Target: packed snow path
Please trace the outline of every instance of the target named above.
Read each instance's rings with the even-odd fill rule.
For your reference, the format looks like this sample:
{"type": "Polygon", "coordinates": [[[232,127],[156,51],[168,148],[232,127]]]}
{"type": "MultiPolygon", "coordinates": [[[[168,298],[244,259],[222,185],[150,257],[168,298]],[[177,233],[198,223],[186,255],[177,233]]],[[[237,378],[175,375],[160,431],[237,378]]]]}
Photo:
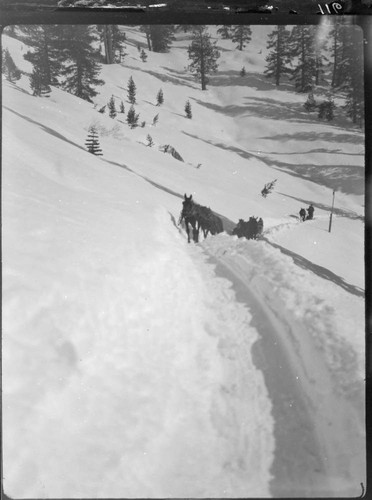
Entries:
{"type": "MultiPolygon", "coordinates": [[[[206,240],[203,245],[216,267],[217,274],[231,280],[238,301],[247,305],[252,313],[252,326],[257,327],[260,337],[252,348],[254,364],[263,372],[273,407],[275,446],[275,458],[271,470],[273,478],[270,484],[271,495],[282,497],[333,496],[358,496],[365,484],[365,462],[363,376],[354,353],[338,336],[331,308],[325,302],[328,290],[316,297],[312,296],[299,285],[295,286],[300,297],[290,296],[296,290],[290,280],[281,280],[290,273],[299,278],[295,263],[262,241],[227,241],[226,236],[222,235],[214,239],[206,240]]],[[[340,300],[347,300],[347,294],[339,292],[340,300]]],[[[323,288],[318,277],[312,285],[316,289],[316,280],[323,288]]],[[[336,285],[328,284],[329,289],[336,285]]]]}

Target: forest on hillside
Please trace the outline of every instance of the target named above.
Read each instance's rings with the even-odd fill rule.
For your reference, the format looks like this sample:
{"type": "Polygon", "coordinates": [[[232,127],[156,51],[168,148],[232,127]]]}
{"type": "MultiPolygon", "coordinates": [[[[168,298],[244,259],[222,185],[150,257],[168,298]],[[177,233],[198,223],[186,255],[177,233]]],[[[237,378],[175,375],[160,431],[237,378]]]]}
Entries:
{"type": "MultiPolygon", "coordinates": [[[[320,119],[332,121],[335,107],[334,95],[341,96],[344,101],[342,110],[352,123],[362,127],[364,118],[363,43],[360,29],[347,23],[344,18],[336,18],[325,34],[320,26],[274,26],[266,41],[267,54],[264,75],[279,87],[284,84],[299,93],[308,94],[303,106],[308,112],[317,111],[320,119]],[[317,101],[316,94],[317,90],[323,99],[317,101]]],[[[97,93],[97,88],[105,82],[99,77],[101,64],[126,64],[126,37],[125,26],[113,25],[42,25],[36,26],[9,26],[3,32],[22,41],[31,48],[23,55],[33,66],[33,72],[29,75],[31,88],[35,96],[49,96],[51,86],[56,86],[92,103],[97,93]]],[[[221,56],[218,45],[218,38],[212,36],[208,26],[172,25],[144,25],[140,27],[147,45],[138,47],[141,58],[145,65],[148,52],[169,52],[178,34],[187,35],[189,39],[188,54],[189,64],[187,69],[201,85],[202,91],[206,89],[212,75],[218,73],[218,63],[221,56]]],[[[217,27],[217,37],[232,41],[232,50],[247,51],[252,37],[251,27],[247,25],[222,25],[217,27]]],[[[15,81],[22,75],[6,49],[2,52],[2,72],[8,80],[15,81]]],[[[240,71],[240,77],[244,78],[246,71],[244,65],[240,71]]]]}

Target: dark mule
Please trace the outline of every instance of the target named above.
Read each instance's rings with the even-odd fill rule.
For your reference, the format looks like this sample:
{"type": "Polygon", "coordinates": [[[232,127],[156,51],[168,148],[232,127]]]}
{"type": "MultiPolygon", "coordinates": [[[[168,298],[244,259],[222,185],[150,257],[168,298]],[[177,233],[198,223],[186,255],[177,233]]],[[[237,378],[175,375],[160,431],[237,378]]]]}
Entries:
{"type": "Polygon", "coordinates": [[[198,206],[198,214],[197,218],[198,220],[199,226],[202,230],[205,238],[208,236],[208,232],[214,235],[223,232],[223,227],[221,219],[213,213],[211,209],[203,206],[198,206]]]}
{"type": "Polygon", "coordinates": [[[184,220],[188,237],[188,242],[190,242],[190,224],[193,229],[193,241],[198,243],[200,228],[203,232],[205,238],[209,232],[214,235],[223,231],[223,227],[221,219],[213,213],[211,209],[197,204],[192,199],[192,194],[188,198],[186,194],[184,194],[183,208],[180,215],[179,224],[184,220]]]}

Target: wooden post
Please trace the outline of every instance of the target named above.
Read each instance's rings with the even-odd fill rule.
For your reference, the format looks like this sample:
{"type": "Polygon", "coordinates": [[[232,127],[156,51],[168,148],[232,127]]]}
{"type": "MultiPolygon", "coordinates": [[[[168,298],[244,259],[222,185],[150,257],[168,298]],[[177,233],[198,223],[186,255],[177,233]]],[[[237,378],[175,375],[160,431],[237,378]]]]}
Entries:
{"type": "Polygon", "coordinates": [[[335,191],[334,189],[333,191],[333,196],[332,207],[330,216],[329,227],[329,234],[331,231],[332,223],[332,219],[334,207],[335,191]]]}

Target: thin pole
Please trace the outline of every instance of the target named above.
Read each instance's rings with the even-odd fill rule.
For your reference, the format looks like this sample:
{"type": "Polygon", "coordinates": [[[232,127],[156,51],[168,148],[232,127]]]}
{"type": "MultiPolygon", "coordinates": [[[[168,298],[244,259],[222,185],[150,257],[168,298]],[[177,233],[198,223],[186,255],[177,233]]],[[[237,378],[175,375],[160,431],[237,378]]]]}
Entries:
{"type": "Polygon", "coordinates": [[[333,213],[334,207],[335,191],[334,189],[333,191],[333,196],[332,207],[330,216],[329,227],[329,233],[331,232],[332,220],[333,213]]]}

